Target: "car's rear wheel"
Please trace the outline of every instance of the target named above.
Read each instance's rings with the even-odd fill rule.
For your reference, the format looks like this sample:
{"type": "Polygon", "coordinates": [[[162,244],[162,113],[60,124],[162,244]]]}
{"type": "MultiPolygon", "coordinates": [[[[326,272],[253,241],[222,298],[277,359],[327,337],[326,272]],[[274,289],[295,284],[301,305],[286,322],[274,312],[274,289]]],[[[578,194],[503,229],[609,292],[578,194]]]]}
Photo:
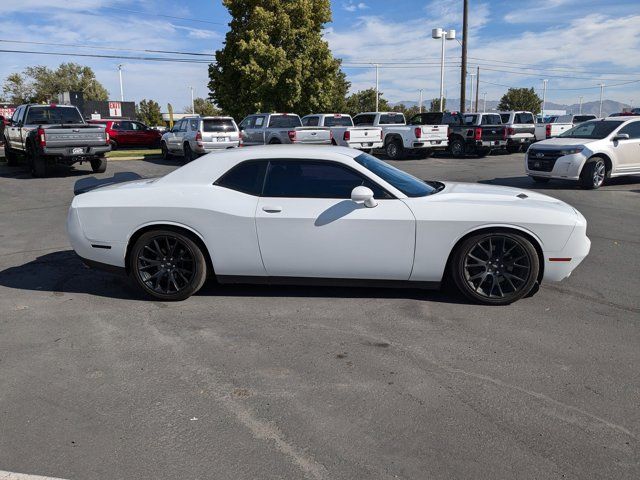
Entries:
{"type": "Polygon", "coordinates": [[[385,150],[386,154],[390,159],[395,160],[399,159],[403,157],[403,147],[402,142],[398,139],[393,139],[386,144],[385,150]]]}
{"type": "Polygon", "coordinates": [[[582,170],[580,177],[580,183],[583,188],[588,189],[599,189],[603,184],[607,174],[606,164],[603,158],[599,157],[593,157],[586,162],[582,170]]]}
{"type": "Polygon", "coordinates": [[[140,236],[133,246],[129,260],[129,268],[132,276],[137,284],[148,294],[160,300],[173,301],[184,300],[198,291],[204,283],[207,273],[207,264],[203,253],[199,246],[189,237],[181,233],[170,230],[152,230],[140,236]]]}
{"type": "Polygon", "coordinates": [[[450,144],[449,148],[450,152],[453,157],[464,157],[466,152],[465,151],[465,143],[460,139],[455,138],[450,144]]]}
{"type": "Polygon", "coordinates": [[[189,144],[190,143],[185,143],[183,147],[184,156],[185,162],[189,163],[190,162],[194,159],[193,151],[192,150],[189,144]]]}
{"type": "Polygon", "coordinates": [[[542,184],[547,183],[550,181],[550,178],[546,177],[535,176],[531,176],[532,180],[536,183],[542,184]]]}
{"type": "Polygon", "coordinates": [[[477,158],[483,158],[487,156],[491,151],[491,149],[485,148],[480,148],[475,151],[477,158]]]}
{"type": "Polygon", "coordinates": [[[519,145],[510,145],[506,147],[507,152],[511,154],[517,153],[520,152],[521,148],[521,146],[519,145]]]}
{"type": "Polygon", "coordinates": [[[117,150],[119,146],[117,142],[114,140],[110,140],[111,151],[112,150],[117,150]]]}
{"type": "Polygon", "coordinates": [[[162,158],[165,160],[170,160],[172,157],[171,153],[169,151],[167,146],[165,142],[162,142],[161,146],[162,158]]]}
{"type": "Polygon", "coordinates": [[[540,268],[540,261],[535,248],[527,238],[517,233],[497,232],[490,232],[471,236],[460,245],[455,252],[451,264],[451,275],[458,288],[466,297],[475,302],[488,305],[506,305],[526,296],[535,288],[540,268]]]}
{"type": "Polygon", "coordinates": [[[32,176],[41,178],[49,176],[51,169],[51,167],[46,157],[40,155],[34,145],[31,142],[26,145],[26,153],[27,163],[30,169],[32,176]]]}
{"type": "Polygon", "coordinates": [[[91,160],[90,162],[92,169],[93,173],[103,173],[106,171],[107,165],[107,161],[106,157],[102,156],[91,160]]]}

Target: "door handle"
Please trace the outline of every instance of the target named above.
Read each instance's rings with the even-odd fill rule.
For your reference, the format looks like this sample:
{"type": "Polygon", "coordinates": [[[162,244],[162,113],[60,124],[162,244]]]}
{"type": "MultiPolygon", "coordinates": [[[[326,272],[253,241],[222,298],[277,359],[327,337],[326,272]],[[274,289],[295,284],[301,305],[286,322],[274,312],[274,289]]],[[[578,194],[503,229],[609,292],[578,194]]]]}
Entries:
{"type": "Polygon", "coordinates": [[[271,213],[278,213],[282,211],[282,207],[278,206],[265,206],[261,208],[264,212],[271,213]]]}

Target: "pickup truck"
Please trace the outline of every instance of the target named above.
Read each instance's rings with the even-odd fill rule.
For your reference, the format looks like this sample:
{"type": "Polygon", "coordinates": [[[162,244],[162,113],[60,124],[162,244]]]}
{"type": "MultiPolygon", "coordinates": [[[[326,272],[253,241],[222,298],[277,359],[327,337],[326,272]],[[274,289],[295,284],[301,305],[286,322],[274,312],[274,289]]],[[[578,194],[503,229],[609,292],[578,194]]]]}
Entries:
{"type": "Polygon", "coordinates": [[[535,140],[538,141],[556,137],[562,133],[585,121],[597,119],[597,115],[588,114],[583,115],[564,115],[551,117],[548,122],[541,124],[537,124],[535,127],[535,140]]]}
{"type": "Polygon", "coordinates": [[[326,127],[330,128],[333,145],[343,146],[362,150],[369,153],[374,149],[383,148],[382,127],[376,127],[361,126],[355,127],[351,116],[347,114],[311,114],[302,118],[302,124],[306,127],[326,127]]]}
{"type": "Polygon", "coordinates": [[[102,173],[106,171],[107,161],[105,155],[111,148],[108,134],[103,126],[91,125],[85,122],[76,106],[55,105],[25,104],[18,107],[13,114],[10,125],[6,127],[4,135],[5,141],[5,154],[9,165],[17,165],[18,155],[25,155],[31,174],[36,177],[44,177],[48,175],[55,164],[71,165],[75,163],[89,162],[94,173],[102,173]]]}
{"type": "Polygon", "coordinates": [[[430,155],[433,151],[446,150],[448,145],[447,134],[447,126],[434,124],[407,125],[404,114],[397,112],[367,112],[356,115],[353,119],[354,125],[363,126],[382,127],[383,147],[387,156],[391,159],[398,159],[403,158],[409,153],[419,154],[424,158],[430,155]]]}
{"type": "Polygon", "coordinates": [[[331,145],[331,132],[329,128],[321,127],[303,127],[300,117],[296,114],[280,113],[258,113],[246,117],[239,125],[241,142],[243,146],[274,144],[312,144],[331,145]]]}
{"type": "Polygon", "coordinates": [[[530,144],[535,143],[535,121],[534,116],[531,112],[523,111],[503,111],[499,113],[503,124],[506,128],[506,137],[507,141],[506,148],[509,153],[514,153],[518,152],[522,149],[526,150],[530,144]]]}

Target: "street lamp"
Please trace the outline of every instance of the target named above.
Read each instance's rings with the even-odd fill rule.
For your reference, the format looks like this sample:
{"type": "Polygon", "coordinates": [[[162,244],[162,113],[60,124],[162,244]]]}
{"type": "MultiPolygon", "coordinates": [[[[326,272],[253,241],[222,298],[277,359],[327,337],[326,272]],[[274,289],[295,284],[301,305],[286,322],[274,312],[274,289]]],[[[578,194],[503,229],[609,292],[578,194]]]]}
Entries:
{"type": "Polygon", "coordinates": [[[486,113],[486,104],[487,92],[483,92],[483,113],[486,113]]]}
{"type": "Polygon", "coordinates": [[[548,79],[543,79],[543,90],[542,109],[542,117],[544,120],[545,116],[546,98],[546,93],[548,81],[548,79]]]}
{"type": "Polygon", "coordinates": [[[372,64],[375,68],[375,78],[376,88],[375,86],[376,96],[375,104],[376,110],[376,114],[379,110],[379,96],[380,98],[379,91],[379,64],[372,64]]]}
{"type": "MultiPolygon", "coordinates": [[[[476,75],[476,73],[468,73],[471,78],[471,87],[470,106],[470,112],[474,112],[474,105],[473,101],[474,93],[474,78],[476,75]]],[[[477,110],[477,106],[476,104],[476,108],[477,110]]]]}
{"type": "Polygon", "coordinates": [[[445,56],[445,40],[456,40],[456,34],[455,30],[451,29],[446,31],[442,28],[433,28],[432,31],[432,39],[441,39],[441,71],[440,94],[440,112],[444,111],[443,107],[444,91],[444,78],[445,56]]]}
{"type": "Polygon", "coordinates": [[[191,91],[191,100],[192,110],[192,114],[193,114],[197,113],[195,111],[194,94],[194,88],[195,87],[191,86],[189,88],[191,91]]]}
{"type": "Polygon", "coordinates": [[[123,83],[122,74],[122,70],[123,64],[118,64],[117,69],[118,67],[120,86],[121,102],[124,102],[123,83]]]}
{"type": "Polygon", "coordinates": [[[599,118],[602,118],[602,114],[603,98],[604,89],[605,85],[604,83],[601,83],[599,84],[600,88],[600,97],[599,114],[599,118]]]}
{"type": "Polygon", "coordinates": [[[419,95],[420,93],[419,102],[419,113],[422,113],[423,105],[423,90],[425,89],[419,89],[419,95]]]}

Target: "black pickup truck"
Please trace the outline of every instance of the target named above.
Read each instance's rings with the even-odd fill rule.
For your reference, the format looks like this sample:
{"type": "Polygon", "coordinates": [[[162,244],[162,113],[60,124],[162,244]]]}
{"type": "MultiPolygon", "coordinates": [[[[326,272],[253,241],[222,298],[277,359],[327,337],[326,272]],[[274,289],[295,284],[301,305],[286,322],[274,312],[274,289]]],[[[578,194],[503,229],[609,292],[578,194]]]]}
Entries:
{"type": "Polygon", "coordinates": [[[428,112],[416,115],[410,120],[409,125],[448,125],[448,150],[455,157],[463,157],[467,154],[474,154],[480,157],[486,156],[493,150],[504,149],[507,143],[506,134],[506,129],[501,123],[501,118],[499,114],[484,113],[432,112],[428,112]]]}
{"type": "Polygon", "coordinates": [[[106,172],[107,161],[105,154],[110,150],[109,137],[103,126],[91,125],[85,122],[80,112],[75,106],[57,105],[25,104],[18,107],[4,133],[5,149],[5,156],[10,166],[17,165],[18,155],[24,155],[32,175],[38,177],[43,177],[49,174],[52,166],[56,164],[71,165],[75,163],[89,162],[94,173],[106,172]]]}

